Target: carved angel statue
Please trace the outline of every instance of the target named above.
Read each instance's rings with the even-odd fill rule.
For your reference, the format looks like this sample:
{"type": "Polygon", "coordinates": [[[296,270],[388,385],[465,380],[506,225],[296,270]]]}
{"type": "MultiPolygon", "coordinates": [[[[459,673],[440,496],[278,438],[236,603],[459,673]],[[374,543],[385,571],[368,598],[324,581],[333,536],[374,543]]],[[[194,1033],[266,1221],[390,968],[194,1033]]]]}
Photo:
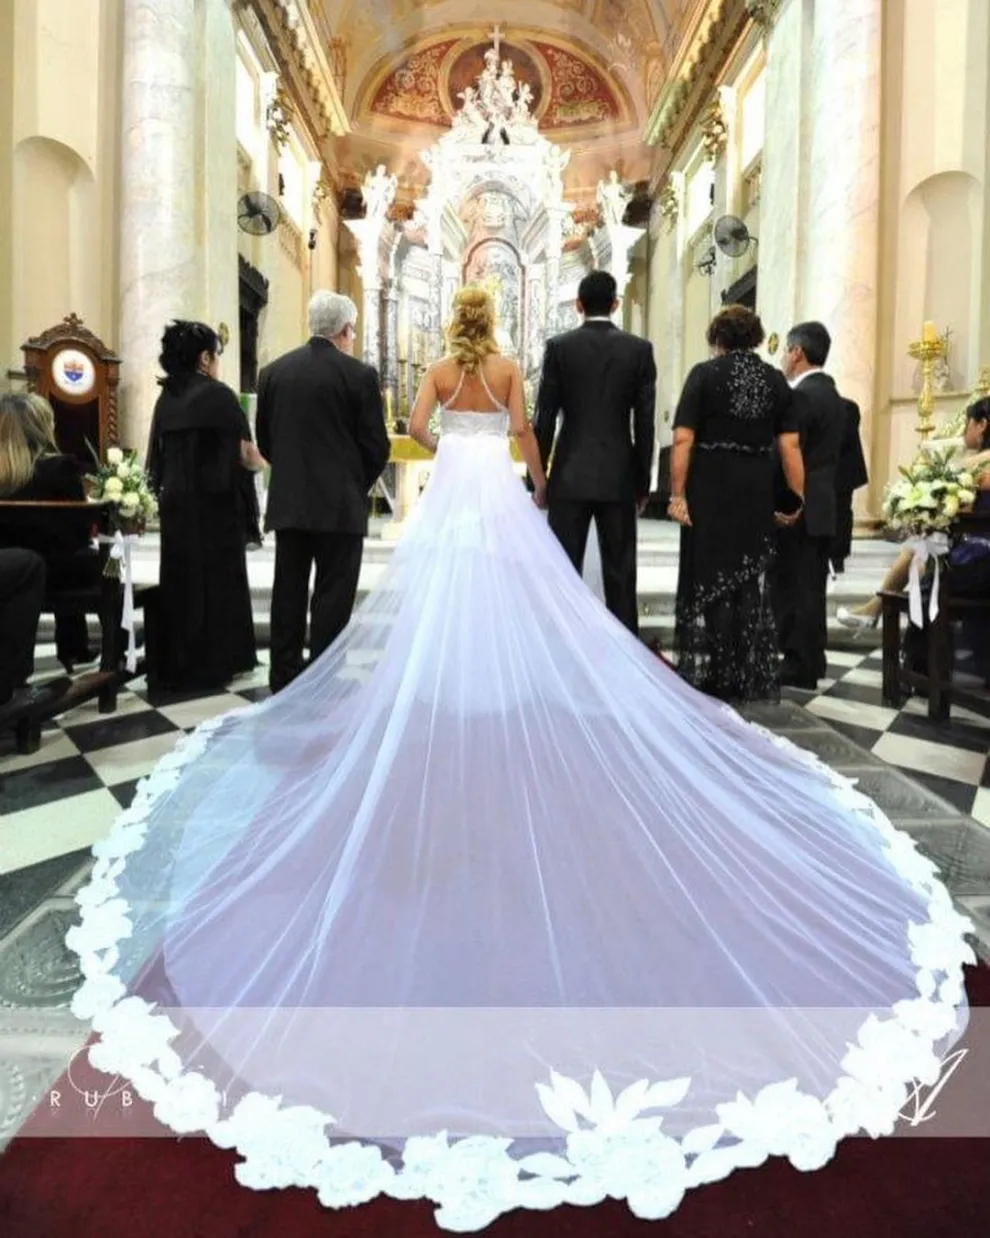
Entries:
{"type": "Polygon", "coordinates": [[[375,170],[366,174],[362,187],[362,194],[366,208],[366,217],[384,219],[395,198],[397,190],[397,176],[388,174],[385,164],[379,164],[375,170]]]}
{"type": "Polygon", "coordinates": [[[507,119],[513,114],[515,104],[516,84],[513,67],[511,61],[507,59],[502,61],[500,74],[497,85],[498,91],[498,100],[502,116],[507,119]]]}
{"type": "Polygon", "coordinates": [[[621,226],[628,203],[633,195],[618,179],[618,172],[613,169],[609,174],[608,180],[600,181],[597,188],[596,200],[601,209],[606,226],[621,226]]]}
{"type": "Polygon", "coordinates": [[[562,174],[564,169],[569,163],[571,156],[571,150],[558,146],[552,146],[547,154],[546,161],[550,194],[555,201],[563,196],[563,187],[562,174]]]}
{"type": "Polygon", "coordinates": [[[513,114],[512,118],[515,123],[524,123],[531,120],[530,107],[533,97],[532,91],[528,84],[524,82],[518,86],[516,99],[513,108],[513,114]]]}
{"type": "Polygon", "coordinates": [[[483,129],[486,123],[479,106],[478,92],[474,86],[468,86],[457,96],[461,101],[461,108],[456,118],[455,123],[475,129],[483,129]]]}

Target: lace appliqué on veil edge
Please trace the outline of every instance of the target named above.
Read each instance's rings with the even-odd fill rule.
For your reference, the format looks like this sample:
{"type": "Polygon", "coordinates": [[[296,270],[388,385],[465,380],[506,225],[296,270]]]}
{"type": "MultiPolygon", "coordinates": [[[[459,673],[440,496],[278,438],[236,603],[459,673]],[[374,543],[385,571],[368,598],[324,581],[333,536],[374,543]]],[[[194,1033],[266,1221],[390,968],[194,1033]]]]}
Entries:
{"type": "MultiPolygon", "coordinates": [[[[655,1220],[674,1213],[688,1189],[726,1178],[735,1168],[758,1166],[771,1156],[786,1156],[798,1170],[817,1170],[833,1157],[839,1139],[863,1130],[874,1137],[892,1133],[912,1083],[935,1083],[942,1065],[934,1049],[956,1025],[956,1008],[964,996],[962,965],[976,958],[964,937],[973,927],[955,908],[934,867],[854,784],[785,740],[757,727],[769,740],[827,776],[842,807],[858,814],[881,834],[891,867],[928,902],[929,922],[909,926],[910,957],[917,968],[918,997],[895,1004],[888,1019],[867,1018],[842,1062],[844,1073],[824,1102],[799,1091],[795,1080],[784,1080],[717,1106],[718,1121],[676,1139],[662,1133],[662,1110],[676,1105],[689,1093],[690,1079],[639,1081],[614,1097],[598,1072],[587,1085],[555,1074],[537,1088],[543,1108],[561,1131],[561,1152],[513,1157],[511,1140],[484,1135],[453,1140],[446,1133],[406,1139],[398,1168],[384,1158],[378,1146],[330,1141],[334,1117],[305,1106],[285,1107],[280,1098],[249,1092],[224,1119],[219,1091],[205,1075],[184,1070],[170,1043],[179,1030],[148,1001],[127,995],[124,983],[114,975],[119,943],[131,936],[130,908],[117,889],[128,856],[144,847],[149,813],[155,800],[175,787],[182,767],[200,756],[223,719],[218,717],[185,738],[140,786],[133,805],[119,817],[109,837],[93,848],[96,859],[91,881],[78,894],[82,922],[67,933],[67,946],[79,955],[85,981],[71,1002],[74,1015],[92,1023],[102,1040],[90,1048],[89,1059],[96,1069],[127,1077],[161,1122],[181,1134],[204,1132],[215,1145],[239,1152],[236,1179],[249,1189],[312,1187],[326,1207],[356,1206],[382,1194],[399,1200],[428,1199],[438,1205],[436,1220],[442,1228],[461,1232],[478,1231],[512,1208],[548,1210],[562,1204],[595,1205],[608,1197],[626,1200],[634,1215],[655,1220]]],[[[726,712],[742,726],[752,726],[726,707],[726,712]]]]}

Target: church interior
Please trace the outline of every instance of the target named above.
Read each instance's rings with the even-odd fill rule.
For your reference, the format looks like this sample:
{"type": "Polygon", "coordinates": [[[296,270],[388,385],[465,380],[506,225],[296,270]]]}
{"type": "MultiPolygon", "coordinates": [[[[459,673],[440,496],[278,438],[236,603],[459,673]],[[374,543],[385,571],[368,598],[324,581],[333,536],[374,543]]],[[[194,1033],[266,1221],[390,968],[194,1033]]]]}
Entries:
{"type": "MultiPolygon", "coordinates": [[[[836,613],[871,596],[898,552],[884,528],[884,494],[925,440],[957,437],[968,405],[990,392],[990,198],[990,3],[970,0],[502,0],[0,0],[0,390],[40,392],[54,405],[59,448],[84,460],[115,445],[144,457],[157,393],[162,329],[177,317],[211,323],[224,343],[219,372],[254,426],[259,370],[307,339],[307,304],[317,289],[343,292],[358,305],[357,353],[379,372],[392,456],[373,496],[359,594],[381,575],[430,475],[430,458],[408,435],[408,417],[425,370],[445,353],[445,329],[458,288],[479,283],[493,294],[500,349],[519,362],[532,411],[547,339],[578,325],[577,284],[591,270],[610,270],[618,285],[617,324],[652,343],[657,367],[655,492],[662,493],[678,398],[690,369],[708,357],[707,324],[726,304],[757,311],[767,336],[760,355],[779,366],[789,328],[810,318],[825,323],[833,341],[827,370],[861,412],[860,435],[870,482],[856,492],[853,555],[828,590],[828,673],[814,692],[786,691],[783,705],[749,713],[857,781],[939,866],[990,961],[990,695],[976,690],[935,719],[923,695],[890,698],[880,628],[849,630],[836,613]]],[[[201,1171],[190,1142],[99,1140],[101,1127],[20,1137],[87,1036],[67,1010],[78,976],[63,941],[94,846],[177,738],[213,716],[265,698],[274,550],[268,534],[247,555],[261,666],[220,692],[160,697],[137,675],[45,721],[33,752],[0,729],[0,1232],[10,1238],[199,1233],[363,1233],[353,1211],[325,1219],[277,1191],[230,1203],[222,1156],[204,1171],[224,1208],[199,1227],[169,1186],[201,1171]],[[133,1175],[147,1182],[147,1198],[128,1197],[115,1219],[119,1180],[133,1175]]],[[[842,1161],[798,1184],[765,1176],[749,1199],[737,1184],[670,1234],[777,1235],[800,1206],[813,1236],[908,1233],[910,1223],[959,1238],[985,1233],[990,1214],[977,1140],[904,1140],[858,1167],[842,1161]],[[863,1206],[859,1175],[870,1178],[879,1202],[863,1206]]],[[[669,649],[677,578],[677,531],[656,505],[639,524],[641,632],[669,649]]],[[[154,523],[127,558],[135,589],[154,588],[159,565],[154,523]]],[[[42,617],[35,676],[58,671],[50,615],[42,617]]],[[[386,1205],[373,1232],[418,1232],[426,1213],[410,1225],[386,1205]]],[[[594,1233],[646,1233],[645,1224],[607,1216],[594,1233]]]]}

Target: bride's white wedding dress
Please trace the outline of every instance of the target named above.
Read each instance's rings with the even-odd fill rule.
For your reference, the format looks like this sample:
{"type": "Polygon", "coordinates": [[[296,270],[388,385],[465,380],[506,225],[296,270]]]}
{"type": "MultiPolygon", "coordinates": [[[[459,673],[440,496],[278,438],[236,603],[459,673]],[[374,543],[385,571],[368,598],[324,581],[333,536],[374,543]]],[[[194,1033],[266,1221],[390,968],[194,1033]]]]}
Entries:
{"type": "Polygon", "coordinates": [[[102,1034],[90,1060],[131,1080],[164,1123],[239,1151],[238,1180],[250,1187],[313,1186],[328,1207],[360,1203],[379,1194],[436,1201],[441,1226],[471,1231],[509,1210],[624,1198],[640,1217],[667,1216],[688,1190],[779,1154],[803,1170],[823,1166],[845,1134],[890,1132],[912,1079],[935,1080],[940,1055],[964,1027],[965,919],[955,912],[932,864],[853,787],[801,752],[690,689],[611,617],[574,571],[512,470],[506,413],[444,412],[433,478],[387,571],[336,644],[281,695],[202,726],[159,765],[103,844],[71,938],[86,977],[73,1008],[102,1034]]]}

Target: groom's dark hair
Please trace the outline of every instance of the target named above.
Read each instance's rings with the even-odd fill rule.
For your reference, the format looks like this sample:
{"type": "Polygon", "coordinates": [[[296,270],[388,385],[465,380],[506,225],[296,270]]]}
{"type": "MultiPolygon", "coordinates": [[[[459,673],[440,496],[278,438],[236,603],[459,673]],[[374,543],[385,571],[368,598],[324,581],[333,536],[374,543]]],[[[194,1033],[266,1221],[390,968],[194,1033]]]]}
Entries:
{"type": "Polygon", "coordinates": [[[595,270],[586,275],[579,284],[577,298],[581,305],[585,316],[596,317],[609,316],[617,297],[617,285],[615,279],[609,272],[602,270],[595,270]]]}

